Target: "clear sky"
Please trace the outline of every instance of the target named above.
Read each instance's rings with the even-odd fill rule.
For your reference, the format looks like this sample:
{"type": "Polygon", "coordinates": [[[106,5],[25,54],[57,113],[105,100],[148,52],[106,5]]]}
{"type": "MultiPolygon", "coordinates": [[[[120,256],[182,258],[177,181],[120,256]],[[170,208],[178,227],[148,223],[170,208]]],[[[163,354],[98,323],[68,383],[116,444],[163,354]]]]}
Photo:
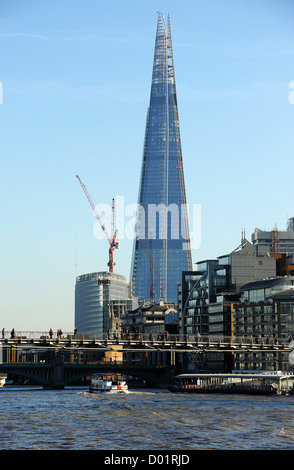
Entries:
{"type": "MultiPolygon", "coordinates": [[[[281,230],[285,230],[288,217],[294,216],[293,197],[293,151],[294,99],[291,104],[289,84],[294,78],[294,2],[290,0],[135,0],[115,0],[108,2],[97,0],[25,0],[0,0],[0,81],[2,85],[2,101],[0,105],[1,211],[0,254],[0,328],[23,330],[74,329],[74,288],[76,275],[107,269],[108,243],[105,238],[97,239],[93,233],[95,218],[75,175],[79,174],[97,204],[111,205],[111,199],[120,196],[125,208],[124,221],[132,221],[126,209],[137,201],[147,109],[149,100],[158,9],[166,16],[170,12],[187,198],[189,206],[201,205],[201,245],[193,253],[193,262],[226,254],[239,244],[243,226],[249,241],[256,226],[270,231],[275,225],[281,230]]],[[[133,242],[123,230],[119,235],[122,248],[115,252],[116,272],[129,277],[133,242]]]]}

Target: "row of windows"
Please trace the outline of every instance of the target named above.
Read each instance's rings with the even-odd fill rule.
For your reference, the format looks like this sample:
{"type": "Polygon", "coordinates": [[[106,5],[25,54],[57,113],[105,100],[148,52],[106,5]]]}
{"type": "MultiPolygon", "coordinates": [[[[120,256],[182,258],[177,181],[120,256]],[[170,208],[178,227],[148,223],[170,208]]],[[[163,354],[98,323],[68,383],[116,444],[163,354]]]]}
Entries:
{"type": "Polygon", "coordinates": [[[286,302],[288,303],[284,302],[286,303],[281,303],[280,308],[280,313],[287,313],[294,312],[294,303],[290,303],[286,302]]]}

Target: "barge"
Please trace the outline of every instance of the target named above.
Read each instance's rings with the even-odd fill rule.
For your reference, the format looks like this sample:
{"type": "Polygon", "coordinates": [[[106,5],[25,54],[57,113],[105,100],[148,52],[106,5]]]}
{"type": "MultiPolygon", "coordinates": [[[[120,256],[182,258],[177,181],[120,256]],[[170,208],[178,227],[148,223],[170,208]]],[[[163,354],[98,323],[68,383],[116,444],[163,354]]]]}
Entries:
{"type": "Polygon", "coordinates": [[[227,374],[199,373],[197,374],[181,374],[175,377],[174,381],[168,388],[170,392],[199,393],[213,393],[236,394],[265,395],[293,395],[294,375],[287,374],[267,373],[262,374],[252,373],[238,373],[227,374]]]}

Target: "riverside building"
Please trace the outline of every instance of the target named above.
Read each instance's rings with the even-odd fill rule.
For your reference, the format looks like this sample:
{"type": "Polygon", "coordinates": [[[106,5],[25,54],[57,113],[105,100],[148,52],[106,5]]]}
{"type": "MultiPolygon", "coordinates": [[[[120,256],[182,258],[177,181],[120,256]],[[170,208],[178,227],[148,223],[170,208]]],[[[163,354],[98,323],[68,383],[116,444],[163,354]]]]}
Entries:
{"type": "Polygon", "coordinates": [[[129,286],[124,276],[118,274],[106,272],[95,272],[78,276],[76,280],[75,291],[75,325],[79,333],[80,332],[92,334],[97,334],[120,331],[121,323],[121,319],[127,309],[132,308],[132,302],[130,298],[129,286]]]}
{"type": "Polygon", "coordinates": [[[134,243],[131,273],[131,279],[134,297],[141,301],[147,300],[155,302],[162,300],[168,302],[177,302],[177,285],[180,281],[182,271],[192,270],[192,266],[188,220],[180,132],[170,20],[169,16],[166,24],[163,15],[159,12],[156,35],[150,101],[147,116],[140,186],[139,191],[137,219],[137,229],[134,243]]]}
{"type": "Polygon", "coordinates": [[[242,239],[241,244],[232,252],[212,260],[207,260],[196,263],[197,270],[192,272],[183,272],[181,285],[179,287],[179,308],[182,334],[220,335],[229,336],[231,332],[231,322],[232,306],[238,299],[240,288],[246,283],[276,276],[276,260],[269,255],[264,247],[254,246],[247,239],[242,239]]]}
{"type": "Polygon", "coordinates": [[[168,329],[166,325],[171,325],[175,324],[175,320],[171,317],[174,316],[178,322],[178,313],[176,305],[163,302],[163,301],[152,303],[144,302],[135,309],[126,312],[123,318],[123,330],[124,334],[128,333],[133,334],[141,334],[147,338],[148,338],[150,334],[155,337],[163,333],[168,329]]]}
{"type": "MultiPolygon", "coordinates": [[[[127,338],[129,334],[131,338],[140,338],[143,342],[147,340],[151,341],[154,339],[162,339],[167,338],[171,335],[178,334],[178,316],[177,305],[170,303],[166,303],[160,300],[159,302],[144,302],[135,309],[126,312],[123,318],[123,335],[127,338]]],[[[124,357],[125,362],[132,364],[138,364],[159,365],[163,366],[168,365],[175,364],[175,353],[157,350],[150,347],[150,350],[125,352],[124,357]]]]}
{"type": "MultiPolygon", "coordinates": [[[[273,343],[277,340],[282,339],[287,341],[294,337],[294,276],[283,276],[246,284],[241,289],[240,301],[234,305],[234,336],[250,336],[253,338],[262,338],[267,343],[273,343]]],[[[255,353],[251,352],[234,353],[234,369],[242,371],[250,370],[288,370],[290,366],[288,359],[288,354],[283,354],[280,352],[259,352],[255,353]]]]}
{"type": "MultiPolygon", "coordinates": [[[[229,337],[234,334],[233,327],[234,305],[240,302],[240,290],[243,285],[251,281],[261,280],[265,277],[276,277],[276,260],[270,257],[265,248],[252,245],[248,240],[242,239],[241,243],[235,250],[228,254],[214,259],[198,262],[196,271],[182,273],[182,282],[179,286],[179,315],[182,334],[191,335],[229,337]]],[[[230,352],[222,353],[187,354],[183,359],[184,367],[188,370],[205,370],[231,372],[234,366],[233,356],[230,352]]]]}

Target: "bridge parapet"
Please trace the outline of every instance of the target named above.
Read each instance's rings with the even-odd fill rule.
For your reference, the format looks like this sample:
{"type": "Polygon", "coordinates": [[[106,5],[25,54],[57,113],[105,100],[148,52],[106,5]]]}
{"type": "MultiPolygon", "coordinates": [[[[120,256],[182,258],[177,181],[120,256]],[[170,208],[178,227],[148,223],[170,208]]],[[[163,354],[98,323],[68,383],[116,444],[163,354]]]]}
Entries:
{"type": "Polygon", "coordinates": [[[111,350],[112,346],[116,345],[116,350],[120,346],[122,351],[133,349],[144,349],[149,350],[166,348],[178,351],[185,350],[203,350],[205,349],[218,351],[229,350],[233,351],[240,350],[256,350],[260,349],[265,350],[277,350],[290,351],[292,350],[289,339],[270,336],[237,336],[231,337],[208,335],[177,335],[164,332],[156,334],[143,334],[139,333],[117,334],[108,335],[107,333],[93,334],[95,333],[80,333],[66,332],[61,335],[55,334],[51,336],[47,332],[29,331],[18,331],[13,335],[5,333],[0,340],[1,346],[29,347],[60,348],[95,348],[103,350],[111,350]]]}

